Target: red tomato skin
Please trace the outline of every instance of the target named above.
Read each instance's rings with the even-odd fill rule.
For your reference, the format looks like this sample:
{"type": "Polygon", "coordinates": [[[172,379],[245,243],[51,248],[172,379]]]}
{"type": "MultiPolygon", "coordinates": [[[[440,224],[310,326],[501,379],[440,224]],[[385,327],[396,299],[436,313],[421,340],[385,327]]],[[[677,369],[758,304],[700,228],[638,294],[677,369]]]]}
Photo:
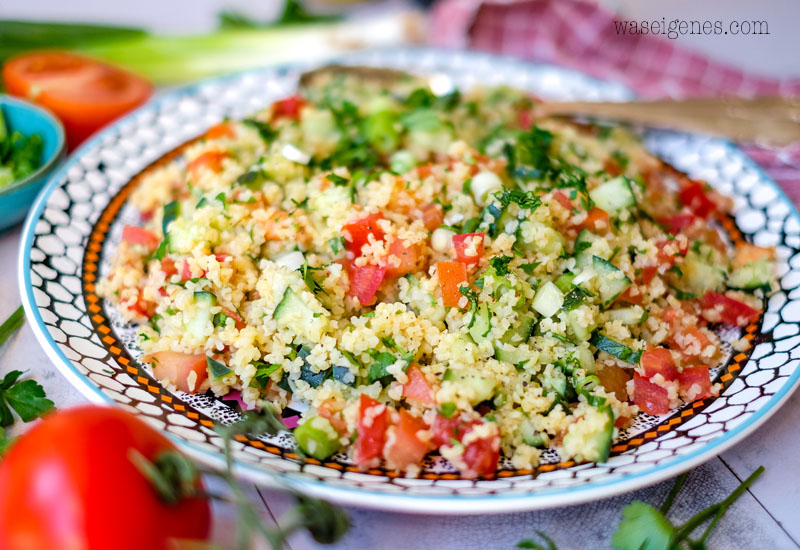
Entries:
{"type": "MultiPolygon", "coordinates": [[[[462,475],[469,477],[492,474],[496,471],[499,458],[500,441],[499,436],[481,438],[471,442],[465,447],[462,458],[467,467],[467,471],[462,471],[462,475]]],[[[476,418],[466,420],[459,416],[448,418],[437,414],[432,428],[433,434],[432,442],[438,447],[447,446],[452,446],[454,440],[461,442],[465,435],[471,431],[475,426],[482,424],[482,421],[476,418]]]]}
{"type": "Polygon", "coordinates": [[[654,266],[647,266],[642,268],[642,280],[643,284],[647,285],[651,283],[658,271],[658,267],[654,266]]]}
{"type": "Polygon", "coordinates": [[[348,295],[357,297],[362,306],[371,305],[374,301],[376,293],[385,277],[386,271],[386,267],[382,267],[373,265],[356,266],[349,262],[347,267],[349,279],[348,295]]]}
{"type": "Polygon", "coordinates": [[[130,244],[139,244],[143,245],[149,249],[154,250],[159,246],[160,240],[157,235],[143,228],[137,226],[127,225],[123,227],[122,236],[122,240],[130,244]]]}
{"type": "Polygon", "coordinates": [[[403,396],[407,398],[413,399],[425,405],[432,405],[434,401],[432,389],[425,378],[418,365],[412,364],[408,369],[406,373],[408,377],[408,381],[403,386],[403,396]]]}
{"type": "Polygon", "coordinates": [[[674,216],[660,220],[660,222],[664,227],[666,231],[673,235],[677,235],[693,224],[698,217],[690,213],[683,214],[678,214],[674,216]]]}
{"type": "Polygon", "coordinates": [[[643,411],[652,415],[659,415],[668,413],[670,410],[668,393],[666,389],[651,382],[637,373],[633,376],[634,386],[634,391],[633,402],[643,411]]]}
{"type": "Polygon", "coordinates": [[[134,448],[151,461],[161,452],[174,450],[173,444],[138,418],[120,409],[92,406],[82,406],[51,414],[16,441],[0,464],[0,548],[7,550],[42,550],[65,549],[96,550],[113,549],[117,550],[164,549],[171,547],[170,539],[204,540],[208,538],[211,524],[209,501],[197,498],[185,499],[175,506],[164,505],[150,483],[131,462],[128,454],[134,448]]]}
{"type": "Polygon", "coordinates": [[[702,365],[697,365],[690,367],[685,367],[678,377],[680,388],[687,393],[691,387],[696,383],[701,389],[701,393],[695,396],[695,400],[702,399],[713,396],[711,380],[710,381],[709,367],[702,365]]]}
{"type": "Polygon", "coordinates": [[[385,442],[385,435],[387,427],[387,411],[383,405],[365,394],[361,394],[358,427],[358,437],[356,443],[356,459],[359,465],[368,466],[382,455],[385,442]],[[383,411],[374,415],[367,415],[369,410],[377,406],[384,407],[383,411]]]}
{"type": "MultiPolygon", "coordinates": [[[[707,291],[701,299],[701,314],[706,310],[713,310],[721,305],[720,320],[724,323],[743,327],[758,320],[760,313],[755,309],[744,303],[715,292],[707,291]]],[[[712,315],[706,314],[702,315],[712,322],[716,322],[716,318],[712,315]]]]}
{"type": "Polygon", "coordinates": [[[678,195],[679,199],[683,205],[687,207],[696,215],[702,218],[707,218],[717,210],[717,205],[707,195],[704,185],[700,182],[691,182],[682,188],[678,195]]]}
{"type": "Polygon", "coordinates": [[[481,232],[469,233],[454,235],[452,238],[457,258],[460,262],[470,265],[477,264],[482,256],[484,251],[484,241],[485,233],[481,232]],[[476,237],[480,239],[478,243],[475,247],[477,254],[473,256],[467,255],[466,251],[468,247],[467,239],[471,240],[476,237]]]}
{"type": "Polygon", "coordinates": [[[670,353],[666,348],[651,348],[643,353],[641,359],[641,364],[644,370],[644,375],[648,380],[657,374],[661,374],[667,381],[672,381],[678,378],[678,371],[670,353]]]}
{"type": "Polygon", "coordinates": [[[464,283],[468,282],[467,273],[467,265],[461,262],[438,262],[437,267],[439,282],[444,304],[447,307],[459,307],[459,301],[462,296],[458,288],[464,283]]]}
{"type": "Polygon", "coordinates": [[[357,256],[361,255],[363,246],[369,242],[369,235],[372,234],[375,240],[383,240],[385,233],[376,222],[384,218],[383,213],[379,212],[370,215],[357,221],[343,226],[342,231],[345,237],[345,246],[348,251],[352,252],[357,256]]]}
{"type": "Polygon", "coordinates": [[[184,260],[181,271],[181,280],[183,281],[187,281],[191,279],[192,278],[192,274],[191,269],[187,260],[184,260]]]}

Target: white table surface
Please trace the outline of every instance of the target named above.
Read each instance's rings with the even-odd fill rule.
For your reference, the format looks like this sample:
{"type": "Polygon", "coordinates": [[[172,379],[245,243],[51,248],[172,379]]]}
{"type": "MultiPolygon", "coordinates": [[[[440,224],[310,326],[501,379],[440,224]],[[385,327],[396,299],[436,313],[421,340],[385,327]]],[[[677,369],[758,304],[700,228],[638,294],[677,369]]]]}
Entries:
{"type": "MultiPolygon", "coordinates": [[[[759,465],[764,465],[767,471],[728,513],[711,535],[709,548],[730,550],[747,549],[779,550],[800,548],[800,438],[800,396],[800,392],[791,398],[774,417],[754,434],[725,453],[692,472],[670,514],[677,524],[703,508],[725,497],[759,465]]],[[[622,507],[636,498],[659,507],[673,482],[668,482],[616,497],[583,505],[501,515],[465,516],[427,516],[349,509],[353,525],[345,539],[334,547],[340,549],[448,549],[457,550],[514,548],[517,542],[540,529],[552,537],[560,550],[608,548],[611,535],[619,521],[622,507]]],[[[59,409],[86,402],[44,354],[29,326],[25,326],[0,349],[0,376],[13,369],[21,369],[40,382],[59,409]]],[[[0,320],[5,319],[20,303],[17,274],[17,261],[20,231],[18,227],[0,234],[0,320]]],[[[272,523],[292,505],[292,499],[281,493],[250,486],[252,501],[272,523]]],[[[213,538],[224,547],[232,544],[235,512],[229,507],[215,505],[213,538]]],[[[290,538],[290,549],[295,550],[321,548],[304,532],[290,538]]],[[[18,434],[25,426],[17,425],[10,431],[18,434]]]]}

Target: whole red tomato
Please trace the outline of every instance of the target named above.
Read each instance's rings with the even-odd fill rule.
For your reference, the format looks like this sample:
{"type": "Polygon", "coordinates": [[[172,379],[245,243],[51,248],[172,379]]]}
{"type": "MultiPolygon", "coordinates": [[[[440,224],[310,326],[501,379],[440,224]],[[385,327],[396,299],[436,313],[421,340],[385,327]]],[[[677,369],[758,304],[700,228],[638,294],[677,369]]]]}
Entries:
{"type": "Polygon", "coordinates": [[[174,446],[162,435],[131,414],[121,410],[103,407],[83,406],[51,414],[13,444],[7,455],[0,462],[0,548],[7,550],[146,550],[158,550],[170,547],[170,540],[206,540],[210,527],[210,508],[207,498],[185,498],[171,506],[164,503],[151,484],[132,463],[129,454],[133,448],[151,461],[163,451],[174,450],[174,446]]]}

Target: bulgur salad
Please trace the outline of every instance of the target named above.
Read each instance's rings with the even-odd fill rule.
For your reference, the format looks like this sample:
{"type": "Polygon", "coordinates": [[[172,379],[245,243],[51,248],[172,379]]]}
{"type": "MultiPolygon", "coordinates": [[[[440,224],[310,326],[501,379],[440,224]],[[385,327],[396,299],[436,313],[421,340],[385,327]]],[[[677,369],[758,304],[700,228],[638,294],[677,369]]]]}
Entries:
{"type": "Polygon", "coordinates": [[[381,466],[415,475],[427,454],[437,451],[467,478],[495,473],[501,453],[514,468],[535,468],[544,449],[554,449],[563,460],[605,461],[618,430],[630,425],[637,414],[662,415],[683,404],[719,393],[709,373],[725,355],[719,338],[709,325],[745,326],[756,321],[773,279],[773,250],[746,244],[733,245],[714,223],[731,209],[731,200],[678,172],[646,151],[635,134],[625,129],[535,117],[536,100],[507,87],[435,94],[424,83],[411,77],[390,83],[335,73],[245,120],[223,122],[186,147],[180,157],[146,174],[129,199],[142,214],[143,227],[126,225],[110,267],[96,288],[128,321],[140,323],[138,343],[157,380],[174,390],[239,396],[244,407],[305,408],[294,433],[299,449],[320,461],[342,452],[361,468],[381,466]]]}

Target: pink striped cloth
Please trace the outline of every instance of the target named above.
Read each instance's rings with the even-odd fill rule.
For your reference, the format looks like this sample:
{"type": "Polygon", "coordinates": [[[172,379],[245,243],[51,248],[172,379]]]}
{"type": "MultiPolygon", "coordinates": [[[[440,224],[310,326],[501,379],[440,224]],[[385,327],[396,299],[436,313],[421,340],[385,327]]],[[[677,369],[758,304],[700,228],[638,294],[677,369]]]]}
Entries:
{"type": "MultiPolygon", "coordinates": [[[[580,70],[599,78],[623,82],[644,98],[671,97],[785,95],[800,96],[800,79],[778,80],[755,76],[684,49],[663,37],[648,35],[618,35],[614,27],[615,15],[595,3],[582,0],[439,0],[432,9],[431,42],[438,46],[476,49],[512,55],[580,70]]],[[[781,148],[764,148],[749,144],[742,144],[746,153],[780,184],[796,205],[800,205],[800,142],[781,148]]]]}

